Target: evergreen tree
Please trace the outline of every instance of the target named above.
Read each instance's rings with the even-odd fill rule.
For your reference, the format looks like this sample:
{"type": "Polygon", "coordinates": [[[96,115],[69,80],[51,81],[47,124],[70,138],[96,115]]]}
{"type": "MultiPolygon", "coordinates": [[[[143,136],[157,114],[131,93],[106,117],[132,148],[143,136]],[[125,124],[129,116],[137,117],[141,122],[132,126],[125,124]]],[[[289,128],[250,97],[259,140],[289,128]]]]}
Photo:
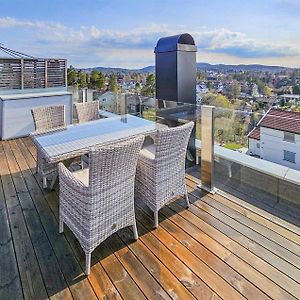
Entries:
{"type": "Polygon", "coordinates": [[[68,86],[72,86],[76,84],[78,79],[78,74],[76,70],[73,66],[70,66],[67,71],[67,80],[68,86]]]}
{"type": "Polygon", "coordinates": [[[97,79],[96,87],[101,90],[102,89],[104,89],[105,85],[105,78],[102,72],[99,72],[98,81],[97,79]]]}
{"type": "Polygon", "coordinates": [[[88,78],[86,73],[81,70],[78,73],[78,84],[80,88],[84,88],[87,87],[88,83],[88,78]]]}
{"type": "Polygon", "coordinates": [[[294,85],[296,86],[293,86],[293,94],[297,94],[300,95],[300,87],[298,85],[294,85]]]}
{"type": "Polygon", "coordinates": [[[144,96],[155,96],[155,75],[153,74],[149,74],[146,79],[146,83],[143,88],[142,87],[141,94],[144,96]]]}
{"type": "Polygon", "coordinates": [[[118,86],[116,77],[114,74],[110,76],[109,82],[108,89],[113,92],[116,93],[118,92],[118,86]]]}
{"type": "Polygon", "coordinates": [[[90,83],[89,87],[101,90],[104,88],[105,84],[105,80],[104,76],[100,71],[94,70],[91,72],[90,79],[90,83]]]}

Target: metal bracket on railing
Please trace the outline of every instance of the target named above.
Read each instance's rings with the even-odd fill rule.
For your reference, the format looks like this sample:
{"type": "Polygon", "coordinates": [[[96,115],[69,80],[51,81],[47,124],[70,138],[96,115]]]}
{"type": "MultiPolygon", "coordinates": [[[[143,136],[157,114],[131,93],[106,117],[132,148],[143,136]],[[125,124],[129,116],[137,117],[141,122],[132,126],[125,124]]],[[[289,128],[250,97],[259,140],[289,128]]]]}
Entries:
{"type": "Polygon", "coordinates": [[[214,184],[214,111],[215,107],[213,106],[202,105],[201,108],[201,183],[198,187],[210,193],[215,193],[214,184]]]}

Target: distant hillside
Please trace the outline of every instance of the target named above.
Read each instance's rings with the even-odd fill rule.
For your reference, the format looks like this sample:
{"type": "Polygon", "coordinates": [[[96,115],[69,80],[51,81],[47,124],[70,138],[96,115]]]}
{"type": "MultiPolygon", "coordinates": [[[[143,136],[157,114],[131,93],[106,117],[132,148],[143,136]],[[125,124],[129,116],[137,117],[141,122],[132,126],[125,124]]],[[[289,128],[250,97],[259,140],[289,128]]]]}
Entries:
{"type": "Polygon", "coordinates": [[[87,72],[90,72],[94,70],[100,71],[104,73],[108,73],[123,74],[130,74],[135,72],[138,73],[154,73],[155,71],[155,67],[153,66],[148,66],[141,69],[129,69],[121,68],[103,67],[99,67],[87,68],[81,69],[87,72]]]}
{"type": "Polygon", "coordinates": [[[155,71],[155,66],[148,66],[146,67],[145,67],[139,70],[142,72],[149,73],[154,73],[155,71]]]}
{"type": "Polygon", "coordinates": [[[87,72],[90,72],[94,70],[100,71],[106,73],[129,73],[134,71],[132,70],[120,68],[104,67],[94,67],[92,68],[87,68],[81,69],[87,72]]]}
{"type": "Polygon", "coordinates": [[[207,63],[197,63],[197,68],[198,70],[209,71],[223,71],[228,72],[232,71],[233,72],[247,71],[254,72],[279,72],[287,70],[291,70],[292,68],[277,66],[271,66],[256,64],[252,64],[246,65],[244,64],[234,65],[218,64],[214,65],[207,63]]]}
{"type": "MultiPolygon", "coordinates": [[[[245,64],[236,65],[216,64],[215,65],[207,63],[197,63],[197,69],[200,71],[210,71],[233,72],[247,71],[254,72],[276,72],[276,73],[287,70],[292,70],[292,68],[277,66],[271,66],[256,64],[243,65],[245,64]]],[[[140,73],[155,73],[155,66],[148,66],[140,69],[128,69],[120,68],[100,67],[86,68],[82,70],[89,72],[96,70],[106,73],[125,74],[130,74],[135,72],[140,73]]]]}

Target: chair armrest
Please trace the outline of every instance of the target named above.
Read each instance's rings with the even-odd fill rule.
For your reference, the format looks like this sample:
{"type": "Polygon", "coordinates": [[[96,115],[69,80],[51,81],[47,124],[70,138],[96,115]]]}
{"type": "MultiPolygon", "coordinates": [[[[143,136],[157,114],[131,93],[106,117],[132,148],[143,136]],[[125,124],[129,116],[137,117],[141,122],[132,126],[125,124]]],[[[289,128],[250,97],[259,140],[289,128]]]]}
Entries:
{"type": "Polygon", "coordinates": [[[58,166],[59,174],[59,184],[60,188],[59,193],[59,201],[60,209],[61,213],[74,221],[79,222],[82,224],[87,220],[90,213],[90,206],[91,193],[89,187],[85,186],[80,180],[76,179],[72,173],[60,162],[58,166]]]}
{"type": "Polygon", "coordinates": [[[63,163],[60,162],[58,165],[59,176],[59,180],[63,183],[64,183],[70,188],[74,189],[74,193],[75,192],[82,194],[86,194],[88,191],[88,187],[81,182],[81,181],[74,177],[74,176],[71,171],[70,171],[65,167],[63,163]]]}

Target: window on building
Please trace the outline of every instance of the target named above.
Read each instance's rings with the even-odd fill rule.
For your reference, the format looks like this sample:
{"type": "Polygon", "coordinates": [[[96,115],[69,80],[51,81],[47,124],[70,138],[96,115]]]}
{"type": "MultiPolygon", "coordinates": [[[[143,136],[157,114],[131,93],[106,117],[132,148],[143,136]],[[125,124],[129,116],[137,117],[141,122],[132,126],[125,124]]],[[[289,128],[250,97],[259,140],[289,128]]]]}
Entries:
{"type": "Polygon", "coordinates": [[[284,151],[284,160],[290,162],[295,163],[295,159],[296,153],[294,152],[289,151],[285,150],[284,151]]]}
{"type": "Polygon", "coordinates": [[[291,142],[295,142],[295,134],[288,132],[284,132],[284,141],[291,142]]]}
{"type": "Polygon", "coordinates": [[[256,147],[259,148],[260,148],[260,143],[256,143],[256,147]]]}

